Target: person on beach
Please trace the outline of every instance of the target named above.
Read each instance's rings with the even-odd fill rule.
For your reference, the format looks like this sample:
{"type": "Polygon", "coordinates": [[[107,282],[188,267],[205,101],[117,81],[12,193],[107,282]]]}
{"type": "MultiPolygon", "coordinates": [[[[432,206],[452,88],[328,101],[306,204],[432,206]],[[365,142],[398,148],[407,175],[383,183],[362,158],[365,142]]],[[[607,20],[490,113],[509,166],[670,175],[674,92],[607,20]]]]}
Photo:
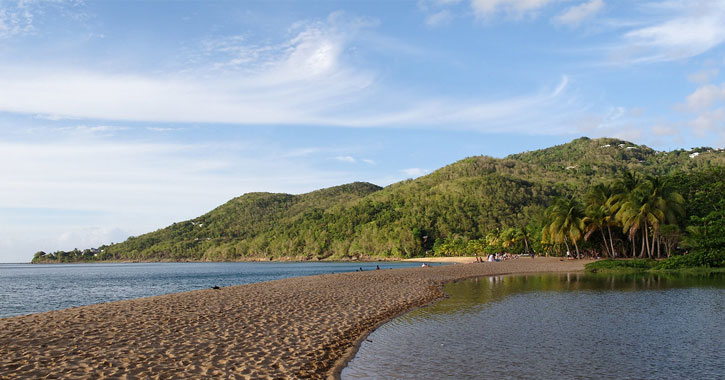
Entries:
{"type": "Polygon", "coordinates": [[[376,270],[380,270],[380,269],[379,265],[376,265],[376,270]]]}

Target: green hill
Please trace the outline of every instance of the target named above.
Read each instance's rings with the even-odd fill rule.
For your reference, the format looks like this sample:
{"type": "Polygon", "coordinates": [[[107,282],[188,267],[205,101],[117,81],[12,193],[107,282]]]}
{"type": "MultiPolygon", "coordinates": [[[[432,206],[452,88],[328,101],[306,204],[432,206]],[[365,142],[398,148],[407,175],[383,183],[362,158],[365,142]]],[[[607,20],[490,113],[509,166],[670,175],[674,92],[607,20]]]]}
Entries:
{"type": "Polygon", "coordinates": [[[368,183],[354,183],[316,191],[302,195],[251,193],[235,198],[204,215],[112,245],[99,247],[96,256],[68,252],[67,257],[107,260],[240,260],[256,258],[335,259],[381,256],[407,257],[425,255],[445,241],[466,241],[483,238],[492,230],[525,226],[542,212],[554,197],[565,195],[581,196],[593,183],[610,181],[623,171],[632,171],[647,175],[671,176],[703,171],[712,166],[725,167],[725,152],[708,148],[686,151],[661,152],[620,140],[607,138],[597,139],[580,138],[569,143],[541,150],[512,155],[502,159],[480,156],[466,158],[418,179],[399,182],[384,188],[368,183]]]}

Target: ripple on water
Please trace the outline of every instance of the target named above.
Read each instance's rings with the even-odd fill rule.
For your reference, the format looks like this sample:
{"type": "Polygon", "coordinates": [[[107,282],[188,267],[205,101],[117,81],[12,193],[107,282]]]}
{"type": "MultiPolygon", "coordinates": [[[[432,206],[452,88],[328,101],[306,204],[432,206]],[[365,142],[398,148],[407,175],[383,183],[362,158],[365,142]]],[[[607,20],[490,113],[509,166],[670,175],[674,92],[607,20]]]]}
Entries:
{"type": "Polygon", "coordinates": [[[574,275],[503,276],[461,282],[447,286],[450,298],[428,307],[413,311],[382,326],[364,341],[357,355],[342,372],[342,379],[518,379],[567,378],[590,379],[614,378],[663,379],[722,379],[725,375],[725,330],[721,317],[725,307],[725,281],[721,274],[703,278],[662,277],[602,276],[578,274],[574,275]]]}

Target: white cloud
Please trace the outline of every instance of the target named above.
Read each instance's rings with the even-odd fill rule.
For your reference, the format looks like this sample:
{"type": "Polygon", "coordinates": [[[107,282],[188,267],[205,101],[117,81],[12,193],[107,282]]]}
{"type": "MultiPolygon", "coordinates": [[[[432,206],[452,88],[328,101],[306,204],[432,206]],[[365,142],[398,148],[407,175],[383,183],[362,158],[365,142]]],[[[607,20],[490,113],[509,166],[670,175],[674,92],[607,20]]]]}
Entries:
{"type": "Polygon", "coordinates": [[[418,177],[427,174],[429,171],[425,169],[417,168],[409,168],[401,171],[401,172],[410,177],[418,177]]]}
{"type": "Polygon", "coordinates": [[[569,118],[580,111],[573,100],[565,95],[569,80],[564,75],[554,90],[512,98],[497,100],[482,100],[470,99],[465,101],[454,99],[438,98],[424,99],[414,102],[402,109],[377,109],[375,113],[363,114],[351,113],[340,119],[330,119],[331,124],[361,127],[368,126],[404,126],[413,125],[417,127],[461,129],[494,132],[556,133],[566,132],[566,126],[562,121],[569,118]]]}
{"type": "Polygon", "coordinates": [[[635,63],[641,63],[684,59],[699,55],[725,42],[725,11],[725,2],[719,1],[705,1],[694,4],[690,1],[668,1],[659,3],[649,3],[648,6],[658,12],[669,12],[670,17],[663,21],[644,27],[627,32],[624,36],[625,47],[618,49],[619,53],[627,61],[635,63]]]}
{"type": "Polygon", "coordinates": [[[656,125],[652,127],[652,133],[657,136],[674,136],[678,134],[678,131],[673,126],[667,125],[656,125]]]}
{"type": "Polygon", "coordinates": [[[725,100],[725,83],[720,86],[718,86],[711,84],[704,85],[700,87],[687,97],[686,104],[687,109],[691,111],[696,111],[708,108],[718,101],[725,100]]]}
{"type": "MultiPolygon", "coordinates": [[[[343,49],[347,41],[349,30],[343,30],[341,16],[333,14],[326,22],[301,24],[294,27],[294,34],[285,42],[262,47],[252,47],[258,51],[268,51],[258,59],[237,61],[235,56],[217,57],[224,63],[221,70],[218,66],[165,75],[132,73],[110,73],[52,65],[6,63],[0,66],[0,111],[49,116],[53,118],[91,118],[95,119],[191,122],[214,122],[251,124],[288,123],[318,123],[324,114],[356,101],[373,84],[374,76],[370,73],[342,63],[343,49]]],[[[362,23],[354,24],[357,29],[362,23]]]]}
{"type": "Polygon", "coordinates": [[[715,68],[711,68],[707,69],[704,69],[689,75],[688,78],[689,81],[702,84],[710,82],[712,79],[716,78],[719,74],[719,69],[715,68]]]}
{"type": "Polygon", "coordinates": [[[90,126],[84,125],[78,125],[80,126],[68,127],[62,127],[58,129],[69,134],[99,135],[111,136],[116,134],[118,132],[125,131],[131,129],[128,127],[117,126],[101,125],[90,126]]]}
{"type": "Polygon", "coordinates": [[[182,129],[180,128],[160,127],[159,127],[146,127],[146,131],[147,130],[155,132],[167,132],[178,131],[182,129]]]}
{"type": "Polygon", "coordinates": [[[376,164],[376,162],[374,160],[370,159],[362,159],[361,161],[367,164],[372,165],[376,164]]]}
{"type": "Polygon", "coordinates": [[[13,213],[1,211],[0,230],[4,231],[0,244],[0,262],[29,260],[34,251],[80,248],[121,239],[120,235],[148,232],[178,221],[198,216],[236,196],[253,191],[279,191],[299,193],[360,179],[351,173],[317,169],[300,159],[283,157],[284,151],[273,142],[256,141],[215,143],[201,141],[192,143],[140,142],[119,142],[117,137],[110,138],[103,135],[68,134],[49,129],[28,137],[28,142],[4,141],[0,136],[0,162],[9,163],[0,167],[0,209],[21,210],[13,213]],[[53,217],[41,210],[67,210],[82,217],[53,217]],[[28,236],[29,224],[35,236],[28,236]],[[37,135],[47,135],[39,141],[37,135]]]}
{"type": "Polygon", "coordinates": [[[604,0],[592,0],[566,9],[554,18],[554,22],[560,24],[571,26],[576,26],[580,25],[582,21],[592,17],[603,9],[605,5],[604,0]]]}
{"type": "Polygon", "coordinates": [[[694,114],[694,119],[690,120],[687,124],[695,135],[700,138],[705,137],[712,132],[725,131],[725,82],[719,86],[712,84],[703,85],[697,88],[692,94],[688,95],[684,105],[677,105],[676,109],[694,114]]]}
{"type": "Polygon", "coordinates": [[[628,141],[636,141],[641,139],[643,134],[641,130],[633,128],[626,128],[616,131],[613,135],[613,137],[621,139],[628,141]]]}
{"type": "Polygon", "coordinates": [[[285,152],[282,156],[286,158],[288,158],[305,157],[322,151],[322,149],[318,148],[313,147],[309,148],[298,148],[285,152]]]}
{"type": "Polygon", "coordinates": [[[335,156],[334,159],[341,162],[350,163],[356,163],[356,159],[354,157],[350,156],[335,156]]]}
{"type": "Polygon", "coordinates": [[[93,247],[97,247],[104,244],[108,244],[112,242],[119,242],[124,240],[129,236],[128,232],[124,231],[117,227],[103,227],[94,226],[90,227],[82,227],[74,228],[68,231],[62,232],[54,241],[50,242],[52,246],[59,250],[83,249],[93,247]]]}
{"type": "Polygon", "coordinates": [[[718,108],[713,110],[709,110],[701,113],[693,120],[690,123],[690,125],[697,136],[704,137],[708,132],[715,131],[721,131],[725,130],[725,108],[718,108]]]}
{"type": "Polygon", "coordinates": [[[0,38],[5,38],[28,33],[34,29],[33,22],[34,17],[30,6],[32,2],[20,1],[5,1],[0,4],[0,38]]]}
{"type": "Polygon", "coordinates": [[[561,98],[569,82],[565,76],[553,92],[541,92],[504,99],[468,99],[445,98],[437,95],[409,94],[394,88],[386,88],[376,80],[372,72],[343,64],[344,41],[326,38],[326,33],[306,29],[294,36],[276,61],[266,61],[242,73],[234,69],[207,78],[193,73],[179,73],[166,76],[139,74],[114,74],[48,66],[6,65],[0,68],[0,111],[46,116],[52,119],[88,119],[155,122],[316,125],[372,127],[424,126],[454,128],[473,128],[498,131],[513,126],[520,129],[542,122],[541,115],[556,119],[569,105],[561,98]],[[383,106],[380,102],[381,94],[390,99],[383,106]]]}
{"type": "Polygon", "coordinates": [[[535,12],[552,2],[552,0],[471,0],[471,6],[476,17],[483,19],[489,19],[498,13],[501,12],[514,17],[521,17],[535,14],[535,12]]]}
{"type": "Polygon", "coordinates": [[[448,24],[453,20],[453,16],[450,10],[445,9],[440,11],[439,11],[429,15],[426,18],[426,24],[431,27],[435,27],[448,24]]]}

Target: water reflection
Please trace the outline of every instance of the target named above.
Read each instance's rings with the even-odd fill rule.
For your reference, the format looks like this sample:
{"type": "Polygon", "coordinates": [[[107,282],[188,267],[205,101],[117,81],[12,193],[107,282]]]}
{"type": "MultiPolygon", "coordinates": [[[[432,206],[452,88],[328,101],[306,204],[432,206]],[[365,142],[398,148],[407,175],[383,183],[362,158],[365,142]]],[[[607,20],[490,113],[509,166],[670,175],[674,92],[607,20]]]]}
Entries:
{"type": "Polygon", "coordinates": [[[721,378],[725,372],[725,359],[723,355],[725,332],[721,319],[725,306],[725,279],[722,274],[700,275],[610,275],[572,273],[523,276],[496,276],[458,282],[447,286],[448,299],[397,318],[374,332],[362,346],[356,357],[343,372],[342,379],[428,379],[451,378],[459,379],[622,378],[662,379],[669,378],[721,378]]]}

